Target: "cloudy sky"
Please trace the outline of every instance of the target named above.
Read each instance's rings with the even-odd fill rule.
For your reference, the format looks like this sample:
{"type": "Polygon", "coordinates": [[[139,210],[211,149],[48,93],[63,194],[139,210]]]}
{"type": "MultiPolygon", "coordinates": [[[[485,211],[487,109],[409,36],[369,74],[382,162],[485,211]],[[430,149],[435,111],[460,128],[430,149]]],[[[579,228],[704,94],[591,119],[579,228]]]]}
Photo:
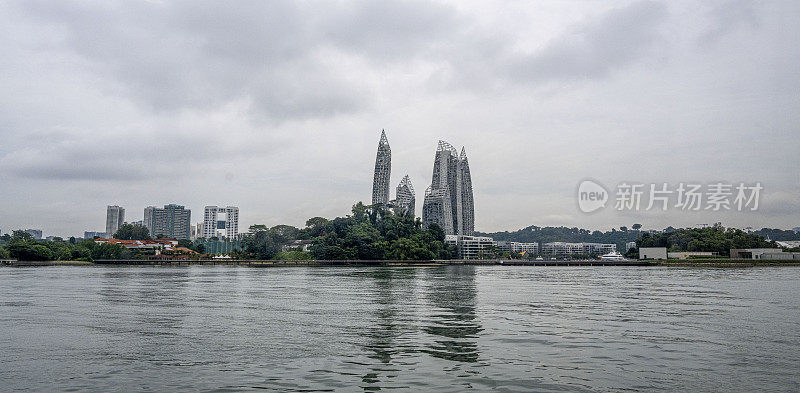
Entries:
{"type": "Polygon", "coordinates": [[[193,222],[199,222],[203,205],[239,205],[243,229],[253,223],[302,225],[309,216],[344,216],[355,201],[369,201],[375,153],[381,129],[386,129],[393,153],[392,185],[408,173],[417,191],[417,214],[421,214],[422,196],[430,181],[434,153],[439,138],[467,148],[474,184],[477,231],[511,230],[531,225],[562,225],[604,229],[640,222],[648,229],[720,222],[736,227],[800,227],[800,1],[504,1],[208,2],[184,1],[0,1],[0,230],[41,227],[47,235],[77,235],[86,230],[103,231],[107,204],[124,205],[129,221],[141,219],[144,206],[180,203],[193,210],[193,222]],[[762,183],[758,211],[618,211],[611,207],[586,215],[577,208],[576,189],[580,180],[594,178],[612,192],[619,183],[762,183]]]}

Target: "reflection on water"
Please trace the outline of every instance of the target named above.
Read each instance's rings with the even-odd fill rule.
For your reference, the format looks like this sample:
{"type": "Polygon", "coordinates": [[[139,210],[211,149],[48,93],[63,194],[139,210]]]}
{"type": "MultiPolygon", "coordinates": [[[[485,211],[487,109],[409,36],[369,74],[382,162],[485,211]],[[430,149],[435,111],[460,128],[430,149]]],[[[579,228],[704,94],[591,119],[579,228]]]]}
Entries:
{"type": "Polygon", "coordinates": [[[370,296],[376,307],[374,313],[374,323],[368,326],[366,330],[366,342],[365,349],[371,353],[367,356],[379,362],[373,365],[367,373],[362,376],[365,391],[380,390],[380,383],[396,376],[400,369],[392,365],[393,358],[415,352],[414,345],[402,339],[404,335],[413,335],[414,328],[406,316],[410,310],[400,310],[415,294],[415,279],[417,270],[412,268],[378,268],[367,272],[373,292],[370,296]]]}
{"type": "Polygon", "coordinates": [[[446,268],[432,269],[428,271],[426,298],[433,311],[428,321],[424,321],[423,331],[433,336],[434,340],[423,352],[435,357],[452,361],[473,363],[478,361],[479,354],[476,339],[482,329],[476,316],[475,305],[477,298],[475,280],[475,266],[451,266],[446,268]]]}
{"type": "Polygon", "coordinates": [[[471,388],[476,391],[800,391],[800,268],[753,269],[577,268],[482,267],[281,268],[195,267],[0,268],[0,380],[3,391],[230,391],[253,390],[286,391],[462,391],[471,388]]]}

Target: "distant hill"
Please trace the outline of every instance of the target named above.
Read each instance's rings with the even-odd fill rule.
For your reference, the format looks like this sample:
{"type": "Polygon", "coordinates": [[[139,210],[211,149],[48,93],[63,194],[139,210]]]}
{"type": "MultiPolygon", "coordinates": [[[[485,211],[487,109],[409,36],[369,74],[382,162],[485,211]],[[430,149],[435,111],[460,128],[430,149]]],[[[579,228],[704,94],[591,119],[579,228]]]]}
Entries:
{"type": "Polygon", "coordinates": [[[607,232],[597,231],[592,231],[575,227],[571,228],[565,227],[546,227],[531,226],[512,232],[505,231],[501,232],[488,233],[476,232],[476,236],[488,236],[501,241],[532,242],[546,243],[547,242],[587,242],[598,243],[617,244],[617,249],[623,251],[626,242],[635,241],[644,231],[628,229],[613,229],[607,232]]]}
{"type": "MultiPolygon", "coordinates": [[[[617,249],[623,252],[625,243],[638,240],[640,236],[650,231],[633,230],[624,227],[605,232],[599,231],[592,231],[575,227],[540,227],[533,225],[516,231],[510,232],[506,231],[490,233],[476,232],[476,236],[488,236],[501,241],[532,242],[546,243],[559,241],[564,242],[578,242],[611,243],[617,244],[617,249]]],[[[773,241],[800,240],[800,234],[791,230],[785,230],[769,228],[764,228],[751,233],[773,241]]],[[[663,233],[672,233],[676,231],[684,231],[672,227],[668,227],[662,231],[657,231],[663,233]]]]}
{"type": "Polygon", "coordinates": [[[800,233],[796,232],[793,230],[785,230],[769,228],[763,228],[760,230],[752,232],[753,233],[761,236],[773,241],[783,241],[800,240],[800,233]]]}

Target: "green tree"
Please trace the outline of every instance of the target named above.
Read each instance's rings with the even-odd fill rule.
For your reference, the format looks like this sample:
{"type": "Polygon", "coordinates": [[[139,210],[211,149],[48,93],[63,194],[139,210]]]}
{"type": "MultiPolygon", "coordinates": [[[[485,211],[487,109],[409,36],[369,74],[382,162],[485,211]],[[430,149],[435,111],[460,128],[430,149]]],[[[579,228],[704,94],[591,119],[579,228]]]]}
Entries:
{"type": "Polygon", "coordinates": [[[141,225],[135,225],[127,223],[123,223],[119,228],[113,235],[113,238],[123,240],[147,240],[151,239],[149,232],[147,228],[141,225]]]}
{"type": "Polygon", "coordinates": [[[11,242],[28,242],[33,241],[33,236],[28,233],[24,231],[20,230],[14,230],[10,239],[8,240],[11,242]]]}
{"type": "Polygon", "coordinates": [[[8,245],[8,250],[11,257],[21,261],[44,261],[53,260],[53,254],[51,250],[44,245],[27,242],[16,242],[8,245]]]}
{"type": "Polygon", "coordinates": [[[244,251],[251,257],[263,260],[269,260],[276,256],[279,251],[280,253],[280,244],[276,243],[268,231],[258,231],[253,234],[250,234],[244,238],[243,243],[244,251]]]}
{"type": "Polygon", "coordinates": [[[298,239],[300,232],[298,228],[288,225],[277,225],[269,229],[269,231],[273,238],[273,240],[280,244],[284,244],[290,241],[298,239]]]}
{"type": "Polygon", "coordinates": [[[249,228],[248,233],[250,234],[254,234],[258,232],[266,232],[269,228],[265,225],[261,224],[257,224],[255,225],[251,225],[249,228]]]}

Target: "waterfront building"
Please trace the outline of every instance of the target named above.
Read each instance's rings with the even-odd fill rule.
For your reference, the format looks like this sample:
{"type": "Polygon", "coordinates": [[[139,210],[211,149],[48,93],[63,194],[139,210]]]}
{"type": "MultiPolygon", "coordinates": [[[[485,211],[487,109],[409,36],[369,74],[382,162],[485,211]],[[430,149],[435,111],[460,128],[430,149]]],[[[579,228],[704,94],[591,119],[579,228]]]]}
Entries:
{"type": "Polygon", "coordinates": [[[631,249],[636,249],[637,247],[636,242],[634,241],[630,242],[626,242],[625,245],[625,252],[627,252],[631,249]]]}
{"type": "Polygon", "coordinates": [[[563,258],[576,255],[604,255],[612,252],[616,252],[616,244],[588,243],[547,242],[542,244],[542,254],[552,256],[558,258],[563,258]]]}
{"type": "Polygon", "coordinates": [[[409,213],[413,216],[415,212],[415,192],[408,175],[405,176],[396,189],[396,198],[393,202],[393,206],[395,207],[396,211],[409,213]]]}
{"type": "Polygon", "coordinates": [[[36,229],[27,229],[23,232],[30,234],[33,239],[37,240],[41,240],[42,238],[42,230],[36,229]]]}
{"type": "Polygon", "coordinates": [[[203,247],[205,254],[216,255],[226,255],[238,250],[240,251],[243,249],[241,241],[237,240],[230,239],[212,240],[208,238],[204,238],[199,240],[203,247]]]}
{"type": "Polygon", "coordinates": [[[432,223],[437,223],[447,235],[473,236],[474,232],[474,203],[470,171],[466,153],[463,147],[460,156],[453,146],[446,142],[440,140],[437,149],[435,157],[431,184],[425,192],[422,215],[423,224],[426,228],[432,223]]]}
{"type": "Polygon", "coordinates": [[[712,257],[719,256],[718,252],[694,251],[672,252],[667,251],[667,259],[679,259],[684,260],[692,258],[703,257],[712,257]]]}
{"type": "Polygon", "coordinates": [[[125,208],[118,206],[115,205],[111,206],[107,206],[106,233],[106,237],[107,236],[112,238],[119,228],[124,222],[125,214],[125,208]]]}
{"type": "Polygon", "coordinates": [[[144,209],[144,222],[149,231],[151,236],[154,237],[161,235],[168,237],[180,239],[189,239],[191,234],[190,227],[191,210],[176,204],[169,204],[161,208],[150,206],[144,209]]]}
{"type": "Polygon", "coordinates": [[[445,240],[445,244],[450,245],[454,245],[457,247],[459,259],[481,259],[494,256],[494,250],[496,246],[496,242],[491,237],[483,237],[463,235],[446,235],[445,240]]]}
{"type": "Polygon", "coordinates": [[[372,205],[386,205],[389,201],[391,166],[391,150],[384,130],[382,130],[381,136],[379,141],[374,170],[372,197],[372,205]]]}
{"type": "Polygon", "coordinates": [[[202,230],[199,236],[209,239],[213,237],[222,238],[234,239],[238,236],[239,218],[239,208],[234,206],[221,207],[213,206],[206,206],[204,210],[204,218],[202,230]],[[224,220],[219,219],[220,214],[225,215],[224,220]]]}
{"type": "Polygon", "coordinates": [[[499,252],[504,252],[524,254],[530,256],[539,254],[539,244],[534,242],[535,243],[525,243],[509,241],[497,241],[496,246],[499,252]]]}
{"type": "Polygon", "coordinates": [[[640,247],[639,250],[639,259],[668,259],[667,249],[666,247],[640,247]]]}
{"type": "MultiPolygon", "coordinates": [[[[781,248],[753,248],[751,249],[730,249],[730,255],[731,259],[787,259],[791,259],[791,255],[789,255],[789,258],[786,258],[776,255],[784,252],[781,248]]],[[[791,254],[793,253],[784,253],[787,254],[791,254]]]]}
{"type": "Polygon", "coordinates": [[[124,240],[109,238],[97,238],[93,241],[98,244],[114,244],[122,246],[128,249],[132,249],[146,251],[150,250],[158,254],[162,251],[171,250],[177,247],[178,241],[177,239],[163,239],[141,240],[124,240]]]}

